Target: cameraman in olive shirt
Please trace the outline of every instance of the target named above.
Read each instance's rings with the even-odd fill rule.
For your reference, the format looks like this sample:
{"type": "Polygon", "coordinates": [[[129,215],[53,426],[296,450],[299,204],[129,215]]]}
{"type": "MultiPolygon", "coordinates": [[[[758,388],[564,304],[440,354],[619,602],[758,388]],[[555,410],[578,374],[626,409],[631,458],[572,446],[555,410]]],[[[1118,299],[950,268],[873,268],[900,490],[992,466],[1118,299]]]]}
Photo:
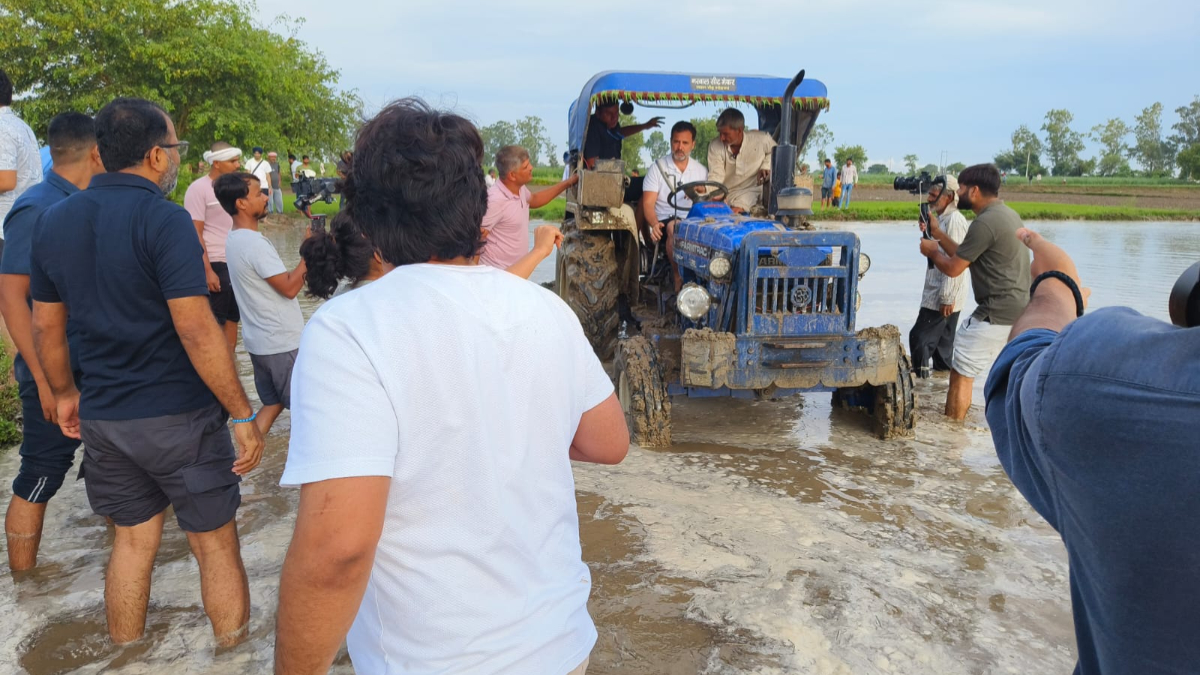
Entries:
{"type": "Polygon", "coordinates": [[[975,211],[976,216],[961,244],[956,244],[937,224],[936,215],[931,213],[930,232],[934,239],[921,239],[921,253],[933,261],[934,265],[947,276],[957,277],[970,267],[974,295],[978,308],[960,327],[956,337],[945,414],[956,420],[964,420],[970,407],[974,379],[987,373],[995,359],[1006,343],[1013,324],[1028,303],[1031,280],[1029,252],[1016,237],[1016,231],[1024,226],[1019,216],[999,198],[1000,172],[994,164],[982,164],[966,168],[959,176],[959,209],[975,211]]]}

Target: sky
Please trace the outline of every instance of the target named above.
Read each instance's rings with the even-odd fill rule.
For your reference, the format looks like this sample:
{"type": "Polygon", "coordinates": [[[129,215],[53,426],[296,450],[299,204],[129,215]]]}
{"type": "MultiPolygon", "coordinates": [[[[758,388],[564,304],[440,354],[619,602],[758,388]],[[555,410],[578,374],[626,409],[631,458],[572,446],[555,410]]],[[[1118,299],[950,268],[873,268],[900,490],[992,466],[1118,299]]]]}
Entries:
{"type": "MultiPolygon", "coordinates": [[[[835,145],[863,145],[871,162],[899,167],[905,154],[917,153],[921,164],[985,162],[1010,145],[1011,132],[1024,123],[1037,130],[1049,109],[1065,108],[1075,114],[1074,129],[1084,132],[1116,116],[1131,124],[1144,107],[1163,102],[1165,128],[1178,121],[1174,111],[1200,95],[1200,3],[1196,0],[935,0],[931,2],[764,0],[594,3],[515,0],[504,2],[342,0],[257,0],[260,23],[281,33],[291,30],[278,16],[306,19],[296,34],[341,71],[340,88],[356,90],[369,114],[393,99],[414,94],[485,124],[532,115],[541,117],[560,153],[565,147],[568,106],[592,74],[607,70],[641,70],[711,74],[762,74],[789,78],[800,69],[827,86],[832,108],[819,119],[833,131],[835,145]]],[[[718,109],[706,106],[667,119],[714,114],[718,109]]],[[[635,113],[641,121],[659,112],[640,108],[635,113]]],[[[1091,141],[1084,157],[1095,152],[1091,141]]]]}

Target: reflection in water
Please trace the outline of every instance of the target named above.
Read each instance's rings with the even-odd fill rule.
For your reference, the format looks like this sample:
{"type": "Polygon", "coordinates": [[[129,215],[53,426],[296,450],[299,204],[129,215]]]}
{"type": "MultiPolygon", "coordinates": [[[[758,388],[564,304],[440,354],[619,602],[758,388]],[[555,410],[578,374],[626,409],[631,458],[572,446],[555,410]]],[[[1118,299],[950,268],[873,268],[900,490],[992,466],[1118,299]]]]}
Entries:
{"type": "MultiPolygon", "coordinates": [[[[600,633],[590,673],[1068,673],[1074,658],[1064,553],[1056,535],[1027,507],[998,467],[981,412],[975,408],[965,425],[945,422],[939,414],[946,380],[918,383],[920,422],[915,439],[884,442],[873,439],[862,416],[831,409],[828,395],[806,395],[784,401],[676,400],[675,446],[665,451],[634,450],[618,467],[576,466],[581,530],[595,585],[590,605],[600,633]]],[[[262,466],[244,482],[239,522],[253,602],[250,641],[225,653],[216,653],[200,600],[197,568],[177,527],[167,527],[154,578],[147,638],[117,649],[105,639],[102,589],[110,535],[102,519],[91,515],[81,484],[68,482],[49,509],[40,567],[30,573],[0,578],[0,673],[268,673],[279,577],[298,494],[278,487],[291,420],[284,414],[271,433],[262,466]]],[[[1200,225],[1047,223],[1035,226],[1074,254],[1096,305],[1126,303],[1165,319],[1168,286],[1200,253],[1200,225]]],[[[874,263],[862,286],[861,325],[895,323],[906,333],[916,313],[925,266],[918,254],[915,225],[854,225],[874,263]]],[[[302,229],[271,227],[267,233],[289,263],[295,261],[302,229]]],[[[13,476],[19,459],[12,450],[0,457],[0,476],[13,476]]],[[[242,382],[253,392],[249,357],[238,351],[242,382]]],[[[553,277],[553,258],[535,272],[537,282],[553,277]]],[[[343,652],[332,672],[354,672],[343,652]]],[[[307,315],[316,305],[302,300],[307,315]]]]}

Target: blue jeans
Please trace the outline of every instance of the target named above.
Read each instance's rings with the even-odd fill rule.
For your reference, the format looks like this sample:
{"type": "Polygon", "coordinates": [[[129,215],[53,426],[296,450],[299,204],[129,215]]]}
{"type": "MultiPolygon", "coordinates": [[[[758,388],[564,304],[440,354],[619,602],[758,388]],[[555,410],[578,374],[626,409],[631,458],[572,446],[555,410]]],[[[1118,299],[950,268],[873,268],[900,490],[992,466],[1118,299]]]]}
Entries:
{"type": "Polygon", "coordinates": [[[842,191],[840,199],[840,208],[845,209],[850,203],[851,194],[854,184],[847,184],[842,186],[842,191]]]}
{"type": "Polygon", "coordinates": [[[281,188],[273,188],[270,193],[270,198],[268,206],[269,213],[283,214],[283,196],[281,188]]]}

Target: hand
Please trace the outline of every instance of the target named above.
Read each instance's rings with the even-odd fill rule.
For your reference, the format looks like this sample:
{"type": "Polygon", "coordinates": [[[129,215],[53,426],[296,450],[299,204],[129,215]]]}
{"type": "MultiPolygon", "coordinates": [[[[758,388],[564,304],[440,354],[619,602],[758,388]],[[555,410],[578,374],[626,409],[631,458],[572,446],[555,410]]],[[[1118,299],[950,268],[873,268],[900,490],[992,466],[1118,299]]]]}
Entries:
{"type": "Polygon", "coordinates": [[[206,267],[206,279],[208,290],[212,293],[217,293],[221,291],[221,286],[219,277],[211,267],[206,267]]]}
{"type": "Polygon", "coordinates": [[[733,206],[731,209],[734,214],[742,214],[746,211],[740,207],[733,206]]]}
{"type": "Polygon", "coordinates": [[[936,212],[931,209],[929,213],[928,232],[929,230],[930,235],[935,237],[939,231],[937,216],[936,212]]]}
{"type": "Polygon", "coordinates": [[[597,157],[593,157],[585,160],[585,166],[589,169],[593,169],[598,158],[597,157]]]}
{"type": "Polygon", "coordinates": [[[73,388],[71,392],[56,399],[57,417],[58,423],[64,436],[75,439],[81,439],[78,412],[80,396],[79,391],[73,388]]]}
{"type": "Polygon", "coordinates": [[[534,249],[541,251],[547,256],[556,248],[560,248],[564,238],[563,234],[557,227],[550,225],[541,225],[536,228],[534,232],[534,249]]]}
{"type": "Polygon", "coordinates": [[[943,318],[949,318],[954,312],[954,305],[948,305],[944,304],[940,306],[940,311],[943,318]]]}
{"type": "MultiPolygon", "coordinates": [[[[1035,278],[1045,272],[1056,270],[1065,273],[1074,280],[1079,288],[1086,308],[1091,291],[1082,284],[1078,271],[1073,261],[1063,249],[1045,239],[1039,234],[1027,228],[1019,228],[1015,234],[1033,253],[1033,258],[1031,262],[1031,276],[1035,278]]],[[[1038,286],[1038,292],[1047,287],[1054,287],[1061,288],[1065,293],[1070,294],[1069,289],[1063,284],[1054,280],[1047,280],[1038,286]]],[[[1070,303],[1074,303],[1073,296],[1070,303]]]]}
{"type": "Polygon", "coordinates": [[[58,424],[57,402],[49,385],[47,382],[40,381],[36,384],[43,415],[45,420],[54,424],[58,424]]]}
{"type": "Polygon", "coordinates": [[[577,172],[570,175],[568,179],[563,182],[569,187],[578,184],[579,180],[579,175],[577,172]]]}
{"type": "Polygon", "coordinates": [[[646,129],[660,127],[664,121],[664,117],[660,116],[657,116],[652,118],[642,126],[646,129]]]}
{"type": "Polygon", "coordinates": [[[651,241],[657,243],[662,239],[662,236],[666,226],[660,221],[656,221],[651,227],[650,235],[651,241]]]}
{"type": "Polygon", "coordinates": [[[920,250],[921,254],[928,258],[932,258],[937,254],[940,249],[939,244],[934,240],[924,238],[920,240],[920,250]]]}
{"type": "Polygon", "coordinates": [[[234,436],[239,450],[238,456],[233,465],[232,469],[234,473],[240,476],[244,476],[257,467],[261,460],[264,444],[264,440],[258,427],[253,421],[233,425],[234,436]]]}
{"type": "Polygon", "coordinates": [[[757,176],[757,183],[761,184],[765,183],[769,179],[770,171],[766,169],[759,169],[757,176]]]}
{"type": "Polygon", "coordinates": [[[920,230],[924,235],[927,231],[927,224],[919,221],[918,224],[920,230]]]}

